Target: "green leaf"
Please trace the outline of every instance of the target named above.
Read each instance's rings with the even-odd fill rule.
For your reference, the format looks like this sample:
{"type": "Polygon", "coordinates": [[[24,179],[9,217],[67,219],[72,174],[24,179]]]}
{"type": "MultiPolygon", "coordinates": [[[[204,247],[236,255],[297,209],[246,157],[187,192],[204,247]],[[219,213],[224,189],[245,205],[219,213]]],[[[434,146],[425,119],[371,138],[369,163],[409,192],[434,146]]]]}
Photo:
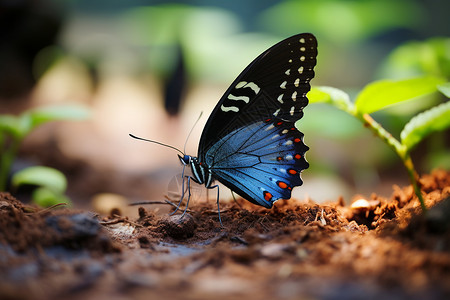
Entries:
{"type": "Polygon", "coordinates": [[[34,128],[42,124],[50,121],[63,120],[83,120],[88,118],[91,112],[86,108],[81,106],[73,105],[65,105],[63,106],[51,106],[34,109],[26,113],[31,118],[32,128],[34,128]]]}
{"type": "Polygon", "coordinates": [[[341,90],[336,88],[325,86],[319,86],[317,87],[312,87],[311,91],[307,94],[310,103],[325,103],[333,105],[344,111],[351,111],[355,108],[352,103],[348,94],[341,90]]]}
{"type": "Polygon", "coordinates": [[[372,83],[365,87],[358,96],[355,102],[357,112],[360,114],[368,113],[369,114],[395,104],[422,96],[430,94],[437,91],[437,85],[442,84],[446,80],[436,77],[420,77],[411,79],[395,81],[389,80],[383,80],[372,83]]]}
{"type": "Polygon", "coordinates": [[[52,190],[44,187],[40,187],[33,191],[32,198],[34,203],[42,207],[49,207],[57,204],[64,203],[69,204],[70,206],[71,202],[70,199],[66,196],[62,194],[58,193],[56,193],[52,190]]]}
{"type": "Polygon", "coordinates": [[[424,138],[431,133],[437,131],[441,131],[446,129],[450,127],[450,101],[442,104],[424,112],[416,116],[409,121],[401,133],[401,138],[402,144],[406,146],[408,152],[418,143],[424,138]]]}
{"type": "Polygon", "coordinates": [[[437,86],[438,90],[448,98],[450,98],[450,82],[445,82],[447,83],[440,84],[437,86]]]}
{"type": "Polygon", "coordinates": [[[66,178],[63,173],[58,170],[52,168],[41,166],[37,166],[24,169],[14,174],[12,178],[12,185],[17,187],[23,184],[29,184],[36,185],[47,188],[57,193],[63,194],[67,187],[67,182],[66,178]]]}
{"type": "Polygon", "coordinates": [[[18,117],[11,115],[0,115],[0,131],[8,134],[18,139],[21,135],[20,128],[20,121],[18,117]]]}
{"type": "Polygon", "coordinates": [[[82,120],[88,118],[90,114],[89,110],[81,106],[71,105],[64,106],[51,106],[39,108],[27,111],[18,116],[10,115],[0,115],[0,130],[9,134],[17,139],[21,139],[28,135],[33,129],[42,124],[50,121],[61,120],[82,120]]]}

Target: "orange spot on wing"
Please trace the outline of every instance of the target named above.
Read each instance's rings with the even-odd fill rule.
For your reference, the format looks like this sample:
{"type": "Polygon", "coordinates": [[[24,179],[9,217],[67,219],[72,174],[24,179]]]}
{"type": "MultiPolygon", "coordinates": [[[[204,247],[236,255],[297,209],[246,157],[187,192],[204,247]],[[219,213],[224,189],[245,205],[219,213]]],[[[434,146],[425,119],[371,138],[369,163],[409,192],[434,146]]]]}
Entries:
{"type": "Polygon", "coordinates": [[[288,173],[292,175],[296,175],[298,172],[297,171],[293,169],[289,169],[288,172],[288,173]]]}
{"type": "Polygon", "coordinates": [[[264,198],[266,201],[271,201],[272,197],[273,198],[272,194],[266,191],[263,192],[264,198]]]}
{"type": "Polygon", "coordinates": [[[301,155],[299,154],[297,154],[293,157],[298,160],[299,159],[301,158],[301,155]]]}
{"type": "Polygon", "coordinates": [[[288,186],[285,182],[279,181],[278,180],[277,184],[279,187],[284,189],[288,188],[288,186]]]}
{"type": "Polygon", "coordinates": [[[301,139],[300,138],[296,138],[295,137],[294,142],[297,143],[301,142],[301,139]]]}

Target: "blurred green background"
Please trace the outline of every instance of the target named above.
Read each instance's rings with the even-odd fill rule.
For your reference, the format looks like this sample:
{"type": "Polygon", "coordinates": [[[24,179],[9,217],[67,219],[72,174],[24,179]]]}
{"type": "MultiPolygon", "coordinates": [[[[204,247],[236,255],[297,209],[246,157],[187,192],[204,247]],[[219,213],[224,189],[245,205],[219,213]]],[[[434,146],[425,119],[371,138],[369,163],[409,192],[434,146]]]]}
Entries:
{"type": "MultiPolygon", "coordinates": [[[[148,174],[151,182],[168,181],[164,169],[180,172],[175,153],[168,149],[148,144],[143,145],[127,138],[129,132],[182,148],[188,133],[201,111],[205,114],[186,145],[188,154],[195,155],[199,137],[207,116],[229,84],[257,55],[275,43],[293,34],[310,32],[316,35],[319,45],[318,65],[312,85],[325,85],[340,88],[354,96],[366,83],[383,78],[406,78],[427,74],[450,77],[450,2],[443,0],[324,0],[284,1],[253,0],[245,1],[116,1],[109,0],[87,1],[28,0],[14,1],[0,0],[0,113],[17,113],[31,106],[59,103],[79,103],[90,107],[94,113],[93,120],[84,124],[58,126],[30,137],[28,147],[52,142],[66,160],[81,161],[97,171],[124,174],[148,174]]],[[[296,198],[309,197],[316,201],[333,200],[340,194],[348,197],[355,193],[377,192],[389,196],[392,183],[407,184],[407,175],[395,154],[351,117],[331,107],[316,104],[306,107],[301,127],[310,150],[306,156],[312,167],[304,172],[305,187],[296,189],[296,198]]],[[[436,167],[449,168],[449,133],[435,133],[412,153],[420,172],[427,172],[436,167]]],[[[446,100],[441,95],[432,95],[413,105],[406,103],[373,116],[397,137],[404,124],[414,115],[423,110],[446,100]]],[[[111,191],[127,194],[114,184],[106,183],[107,179],[121,181],[123,177],[102,176],[102,180],[90,179],[102,187],[91,188],[92,193],[111,191]]],[[[66,166],[54,164],[67,173],[79,174],[85,180],[91,177],[66,162],[66,166]]],[[[51,158],[24,150],[22,156],[50,163],[51,158]]]]}

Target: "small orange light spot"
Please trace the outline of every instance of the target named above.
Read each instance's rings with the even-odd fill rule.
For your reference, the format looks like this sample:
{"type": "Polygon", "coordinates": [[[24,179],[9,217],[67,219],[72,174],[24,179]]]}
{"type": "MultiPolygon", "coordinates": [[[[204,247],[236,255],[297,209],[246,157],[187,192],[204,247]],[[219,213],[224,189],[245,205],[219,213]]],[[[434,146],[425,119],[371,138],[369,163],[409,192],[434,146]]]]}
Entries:
{"type": "Polygon", "coordinates": [[[288,187],[286,183],[281,181],[278,181],[277,184],[280,188],[286,189],[288,187]]]}
{"type": "Polygon", "coordinates": [[[293,169],[289,169],[288,172],[289,174],[296,175],[298,172],[297,171],[293,169]]]}
{"type": "Polygon", "coordinates": [[[278,157],[277,158],[278,161],[282,161],[284,159],[280,156],[278,157]]]}
{"type": "Polygon", "coordinates": [[[296,143],[298,143],[302,140],[299,138],[295,138],[294,141],[296,143]]]}
{"type": "Polygon", "coordinates": [[[279,122],[275,125],[279,126],[283,124],[283,122],[281,121],[279,122]]]}
{"type": "Polygon", "coordinates": [[[301,158],[301,155],[300,154],[296,154],[294,157],[296,158],[294,159],[298,159],[297,160],[301,158]]]}
{"type": "Polygon", "coordinates": [[[264,121],[266,122],[270,122],[272,120],[269,118],[264,121]]]}
{"type": "Polygon", "coordinates": [[[263,192],[264,198],[266,201],[270,201],[272,198],[273,197],[272,194],[266,191],[263,192]]]}

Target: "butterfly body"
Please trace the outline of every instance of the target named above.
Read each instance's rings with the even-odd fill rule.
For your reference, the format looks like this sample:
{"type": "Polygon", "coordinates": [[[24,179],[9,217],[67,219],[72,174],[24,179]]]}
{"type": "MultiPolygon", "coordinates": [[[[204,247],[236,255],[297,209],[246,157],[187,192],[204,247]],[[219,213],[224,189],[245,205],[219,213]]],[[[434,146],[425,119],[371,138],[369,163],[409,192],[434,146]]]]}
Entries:
{"type": "Polygon", "coordinates": [[[212,183],[217,180],[252,203],[270,208],[277,199],[289,199],[293,188],[302,184],[300,173],[309,166],[303,154],[309,149],[303,142],[303,134],[295,128],[295,122],[303,117],[303,108],[309,103],[306,95],[310,88],[309,82],[314,76],[317,52],[317,42],[313,34],[299,34],[282,41],[262,53],[239,75],[222,97],[211,114],[202,133],[197,157],[186,155],[179,157],[184,166],[190,166],[194,175],[188,178],[188,186],[190,179],[209,188],[218,187],[212,183]]]}

